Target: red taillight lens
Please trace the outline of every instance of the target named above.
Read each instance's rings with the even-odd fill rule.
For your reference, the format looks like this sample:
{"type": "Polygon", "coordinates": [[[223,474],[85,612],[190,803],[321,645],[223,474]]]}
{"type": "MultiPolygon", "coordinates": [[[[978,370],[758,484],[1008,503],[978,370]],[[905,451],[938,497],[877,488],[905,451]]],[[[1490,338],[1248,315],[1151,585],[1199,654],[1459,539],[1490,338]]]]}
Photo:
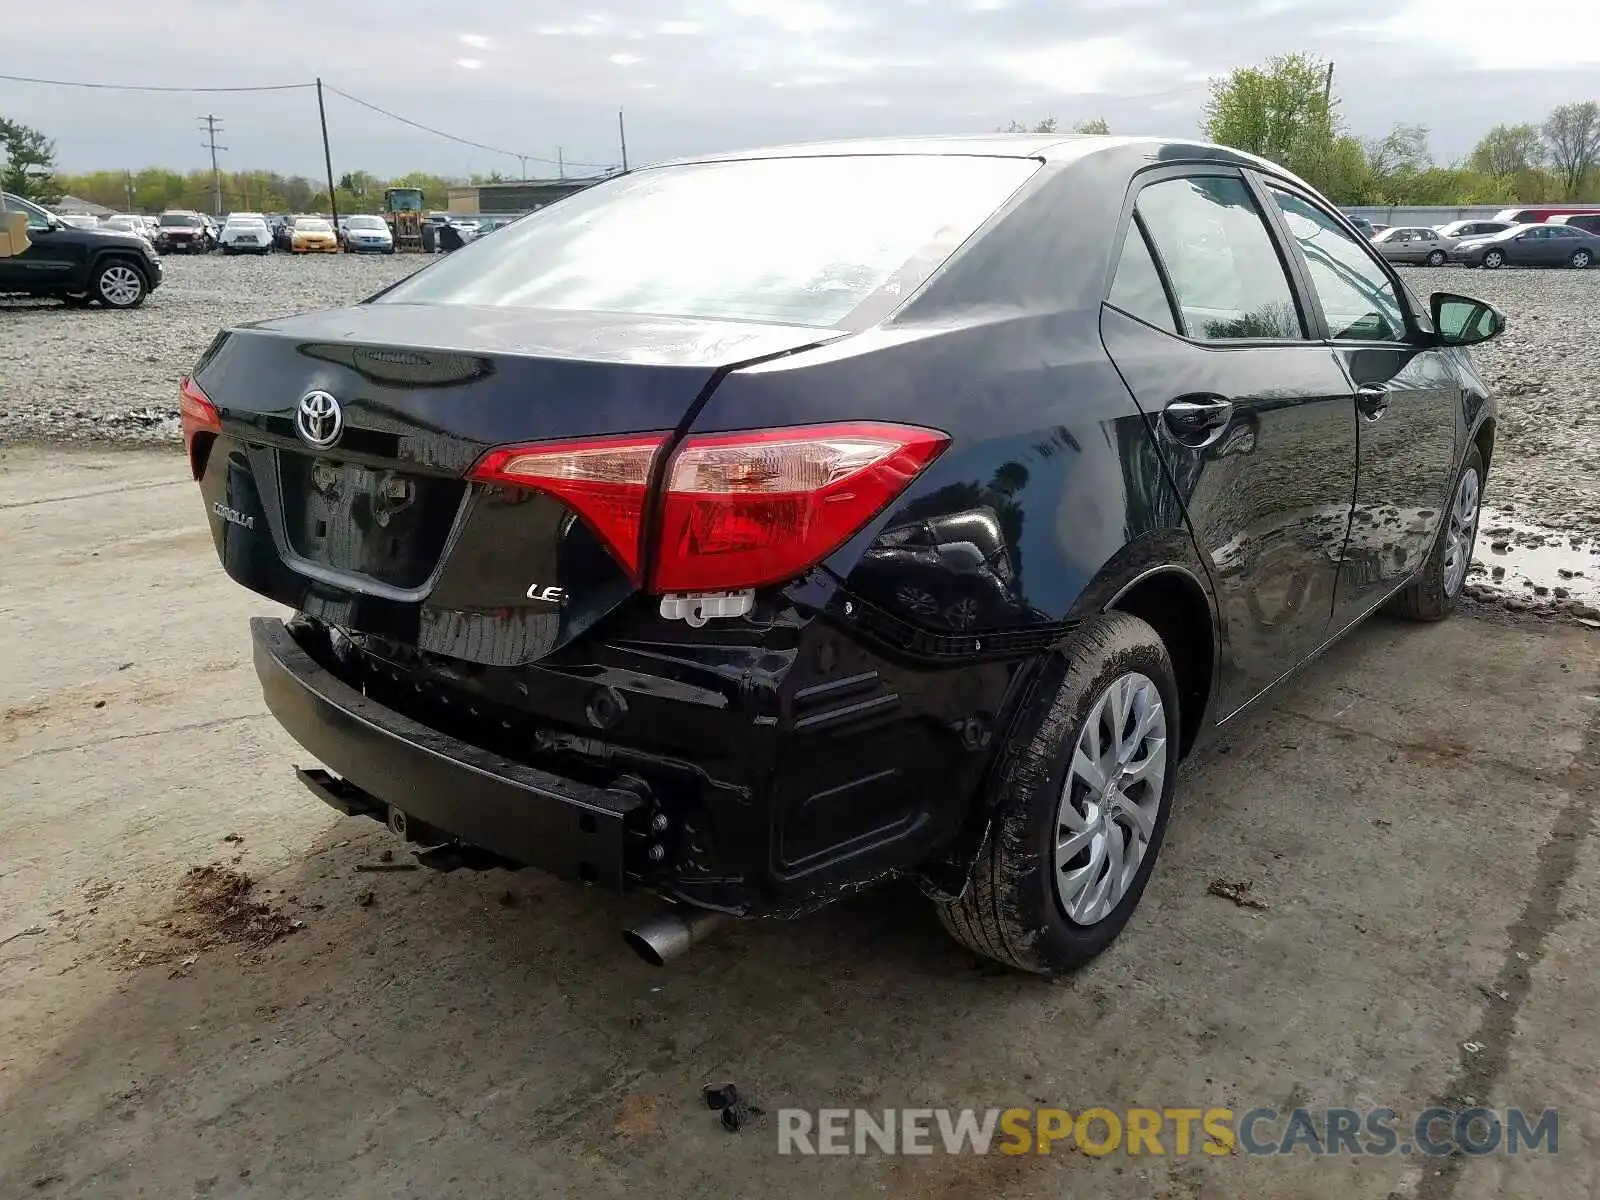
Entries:
{"type": "Polygon", "coordinates": [[[638,578],[640,527],[652,463],[667,435],[654,434],[580,442],[550,443],[491,451],[470,474],[472,479],[533,489],[554,495],[580,516],[630,575],[638,578]]]}
{"type": "Polygon", "coordinates": [[[649,589],[657,593],[731,590],[761,586],[798,576],[834,551],[888,505],[950,442],[942,432],[870,422],[690,437],[681,444],[668,467],[657,554],[649,589]]]}
{"type": "MultiPolygon", "coordinates": [[[[221,423],[218,411],[206,395],[192,379],[184,376],[180,382],[180,419],[186,451],[194,478],[198,480],[203,473],[203,459],[196,457],[196,435],[202,433],[214,435],[221,433],[221,423]]],[[[203,453],[206,447],[203,440],[200,449],[203,453]]]]}
{"type": "MultiPolygon", "coordinates": [[[[690,436],[678,448],[667,467],[657,549],[649,590],[656,593],[724,591],[763,586],[800,575],[842,545],[902,492],[949,444],[945,433],[873,422],[690,436]]],[[[504,448],[490,452],[471,473],[470,479],[546,492],[558,498],[582,518],[632,578],[638,580],[642,518],[653,466],[669,435],[653,434],[504,448]]]]}

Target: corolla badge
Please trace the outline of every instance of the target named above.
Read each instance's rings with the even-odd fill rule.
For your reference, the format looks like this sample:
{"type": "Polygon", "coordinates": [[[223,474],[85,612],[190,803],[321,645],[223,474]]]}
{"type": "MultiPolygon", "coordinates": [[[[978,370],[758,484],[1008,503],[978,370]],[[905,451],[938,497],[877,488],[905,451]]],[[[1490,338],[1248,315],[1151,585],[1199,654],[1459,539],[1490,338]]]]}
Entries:
{"type": "Polygon", "coordinates": [[[325,449],[334,445],[342,434],[344,422],[342,408],[334,396],[325,391],[314,390],[305,394],[298,402],[295,419],[296,431],[304,442],[317,449],[325,449]]]}

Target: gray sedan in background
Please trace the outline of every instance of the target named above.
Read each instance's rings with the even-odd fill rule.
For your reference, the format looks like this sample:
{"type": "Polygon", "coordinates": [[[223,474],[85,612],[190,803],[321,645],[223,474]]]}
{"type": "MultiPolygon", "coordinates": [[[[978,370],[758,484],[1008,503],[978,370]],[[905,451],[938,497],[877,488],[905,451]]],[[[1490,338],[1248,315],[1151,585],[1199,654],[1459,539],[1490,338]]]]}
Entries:
{"type": "Polygon", "coordinates": [[[1507,265],[1588,268],[1600,261],[1600,237],[1571,226],[1542,224],[1520,224],[1489,237],[1460,240],[1450,254],[1451,261],[1492,269],[1507,265]]]}
{"type": "Polygon", "coordinates": [[[1443,266],[1449,259],[1450,251],[1455,247],[1455,240],[1432,228],[1424,227],[1390,227],[1376,234],[1371,241],[1373,245],[1385,259],[1392,262],[1443,266]]]}

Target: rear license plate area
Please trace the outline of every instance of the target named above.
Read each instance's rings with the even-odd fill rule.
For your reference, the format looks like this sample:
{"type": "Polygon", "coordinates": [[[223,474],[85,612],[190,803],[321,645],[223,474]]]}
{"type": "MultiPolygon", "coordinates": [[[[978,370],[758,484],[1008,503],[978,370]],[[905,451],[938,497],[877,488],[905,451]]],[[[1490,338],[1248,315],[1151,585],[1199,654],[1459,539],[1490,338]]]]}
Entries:
{"type": "Polygon", "coordinates": [[[337,571],[367,576],[394,587],[413,589],[422,586],[434,572],[456,518],[467,485],[462,481],[281,451],[278,466],[286,537],[293,551],[302,558],[337,571]]]}

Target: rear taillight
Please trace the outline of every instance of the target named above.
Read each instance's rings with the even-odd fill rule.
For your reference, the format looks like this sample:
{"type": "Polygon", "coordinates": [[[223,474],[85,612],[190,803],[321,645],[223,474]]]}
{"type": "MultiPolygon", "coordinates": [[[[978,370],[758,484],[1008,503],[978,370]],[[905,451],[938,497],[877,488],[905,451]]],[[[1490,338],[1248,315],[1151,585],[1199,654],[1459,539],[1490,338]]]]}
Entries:
{"type": "MultiPolygon", "coordinates": [[[[898,496],[949,444],[946,434],[914,427],[864,422],[688,437],[679,445],[665,469],[655,559],[647,589],[655,593],[726,591],[757,587],[799,576],[842,545],[898,496]]],[[[669,435],[656,434],[506,448],[490,452],[470,474],[474,479],[544,491],[560,499],[587,523],[635,581],[639,580],[641,520],[653,467],[669,435]]]]}
{"type": "Polygon", "coordinates": [[[479,481],[525,487],[554,495],[582,518],[632,578],[638,579],[640,527],[652,464],[667,435],[656,434],[591,441],[541,444],[490,451],[469,476],[479,481]]]}
{"type": "Polygon", "coordinates": [[[214,436],[222,432],[219,412],[206,395],[192,379],[183,376],[180,383],[180,419],[186,450],[194,479],[199,480],[204,472],[204,457],[209,447],[210,437],[197,438],[201,433],[214,436]]]}
{"type": "Polygon", "coordinates": [[[852,423],[836,425],[690,437],[678,448],[668,466],[658,546],[649,590],[659,593],[733,590],[761,586],[797,576],[838,548],[897,497],[949,442],[943,433],[896,425],[852,423]]]}

